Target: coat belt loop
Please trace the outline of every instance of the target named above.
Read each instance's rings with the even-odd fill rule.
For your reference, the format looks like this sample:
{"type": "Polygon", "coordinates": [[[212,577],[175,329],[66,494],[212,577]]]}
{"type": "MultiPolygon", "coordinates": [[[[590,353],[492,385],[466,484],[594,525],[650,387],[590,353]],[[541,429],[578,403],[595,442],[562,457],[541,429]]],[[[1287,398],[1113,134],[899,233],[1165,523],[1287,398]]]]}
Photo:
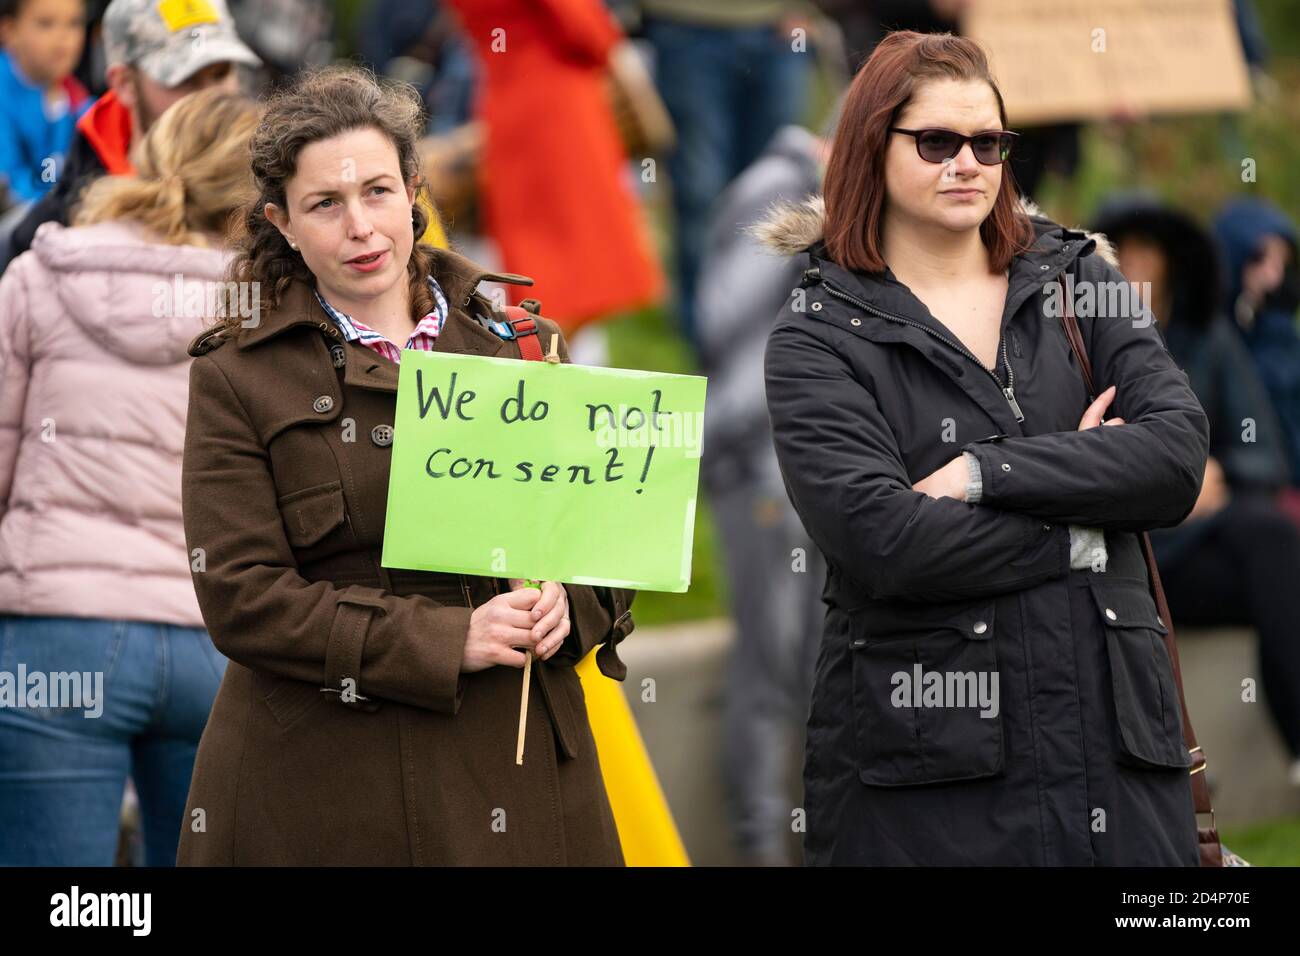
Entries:
{"type": "Polygon", "coordinates": [[[337,694],[339,703],[356,710],[372,712],[379,708],[379,702],[361,694],[360,675],[364,645],[374,613],[387,613],[382,600],[368,592],[372,590],[353,585],[348,587],[338,599],[336,614],[327,643],[325,668],[325,686],[321,688],[322,692],[337,694]],[[344,680],[352,680],[350,693],[345,696],[344,680]]]}
{"type": "MultiPolygon", "coordinates": [[[[617,654],[617,646],[632,629],[626,626],[631,619],[631,609],[624,609],[613,623],[609,632],[601,643],[596,654],[596,663],[603,674],[612,679],[621,681],[625,679],[627,674],[626,665],[617,654]]],[[[623,606],[622,601],[615,600],[615,611],[623,606]]]]}

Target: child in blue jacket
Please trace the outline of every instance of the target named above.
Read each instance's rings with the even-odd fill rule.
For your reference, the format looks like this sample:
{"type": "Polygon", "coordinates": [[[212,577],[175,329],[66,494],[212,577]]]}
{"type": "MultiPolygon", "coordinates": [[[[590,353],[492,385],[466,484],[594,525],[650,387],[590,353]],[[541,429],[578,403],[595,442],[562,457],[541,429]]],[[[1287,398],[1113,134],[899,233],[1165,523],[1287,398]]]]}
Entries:
{"type": "Polygon", "coordinates": [[[0,207],[35,201],[52,186],[61,170],[64,153],[71,142],[76,121],[91,105],[88,93],[72,74],[79,60],[84,42],[84,0],[0,0],[0,103],[0,178],[8,192],[0,201],[0,207]]]}

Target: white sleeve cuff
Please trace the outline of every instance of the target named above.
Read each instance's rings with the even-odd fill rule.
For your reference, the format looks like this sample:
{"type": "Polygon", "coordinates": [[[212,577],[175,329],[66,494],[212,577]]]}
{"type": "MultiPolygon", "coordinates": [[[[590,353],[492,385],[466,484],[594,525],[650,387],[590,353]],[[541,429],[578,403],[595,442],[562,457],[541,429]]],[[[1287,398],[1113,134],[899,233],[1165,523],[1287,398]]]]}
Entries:
{"type": "Polygon", "coordinates": [[[965,488],[965,501],[969,503],[978,503],[982,495],[982,478],[979,460],[969,452],[962,452],[963,456],[967,462],[968,476],[965,488]]]}
{"type": "Polygon", "coordinates": [[[1108,557],[1106,552],[1105,535],[1103,529],[1068,525],[1070,544],[1070,570],[1095,570],[1104,571],[1108,557]]]}

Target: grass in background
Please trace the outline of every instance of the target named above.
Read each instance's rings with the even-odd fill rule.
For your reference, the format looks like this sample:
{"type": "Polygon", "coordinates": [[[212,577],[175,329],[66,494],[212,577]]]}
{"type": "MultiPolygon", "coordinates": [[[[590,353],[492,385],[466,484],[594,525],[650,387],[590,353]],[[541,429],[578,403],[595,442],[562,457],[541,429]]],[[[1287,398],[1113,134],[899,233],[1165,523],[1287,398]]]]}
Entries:
{"type": "Polygon", "coordinates": [[[1300,866],[1300,820],[1293,819],[1241,827],[1232,827],[1221,830],[1221,842],[1254,866],[1300,866]]]}

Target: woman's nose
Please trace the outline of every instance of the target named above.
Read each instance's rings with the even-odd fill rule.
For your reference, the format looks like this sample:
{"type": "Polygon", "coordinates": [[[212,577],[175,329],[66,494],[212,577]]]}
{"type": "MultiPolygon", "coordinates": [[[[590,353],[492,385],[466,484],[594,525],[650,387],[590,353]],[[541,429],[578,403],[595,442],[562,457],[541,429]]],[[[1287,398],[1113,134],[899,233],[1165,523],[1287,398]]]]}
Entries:
{"type": "Polygon", "coordinates": [[[372,234],[373,229],[361,203],[349,204],[347,219],[348,237],[356,239],[366,239],[372,234]]]}
{"type": "Polygon", "coordinates": [[[979,164],[974,155],[972,142],[965,142],[951,162],[954,168],[954,172],[967,175],[978,171],[979,164]]]}

